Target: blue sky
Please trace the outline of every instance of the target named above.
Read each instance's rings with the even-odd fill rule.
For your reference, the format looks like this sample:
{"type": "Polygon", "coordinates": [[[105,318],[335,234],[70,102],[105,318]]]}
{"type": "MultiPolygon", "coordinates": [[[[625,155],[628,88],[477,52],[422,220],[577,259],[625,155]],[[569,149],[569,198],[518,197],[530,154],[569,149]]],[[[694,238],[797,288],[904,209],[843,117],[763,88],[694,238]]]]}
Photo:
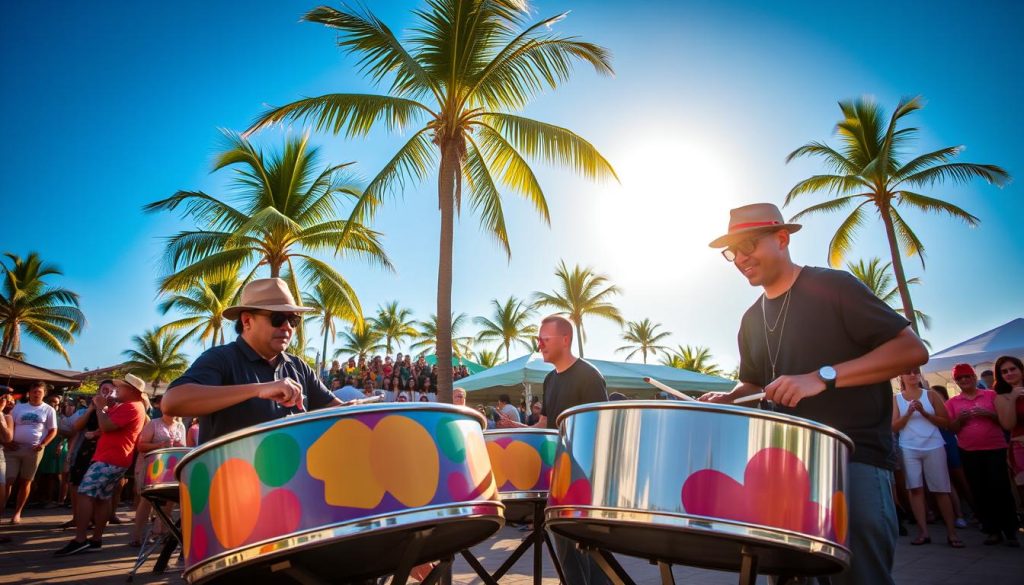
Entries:
{"type": "MultiPolygon", "coordinates": [[[[736,364],[735,336],[741,313],[759,295],[705,243],[725,229],[729,207],[764,200],[780,203],[793,183],[822,169],[815,160],[784,164],[786,154],[807,141],[832,139],[840,99],[872,95],[889,111],[903,95],[924,95],[928,105],[909,120],[922,129],[917,152],[960,143],[967,147],[960,160],[1002,165],[1017,179],[1003,190],[983,184],[938,186],[927,193],[958,203],[983,220],[975,230],[943,218],[906,213],[928,248],[927,268],[908,260],[909,273],[924,280],[914,291],[915,304],[935,319],[926,336],[937,350],[1021,315],[1024,245],[1019,222],[1024,153],[1017,137],[1024,97],[1024,8],[1018,3],[871,2],[852,5],[817,2],[619,2],[545,1],[532,4],[537,17],[572,11],[556,28],[610,48],[617,75],[602,78],[582,67],[568,85],[531,103],[525,114],[573,129],[594,143],[618,169],[622,184],[594,184],[559,169],[537,166],[552,211],[551,229],[514,195],[505,200],[513,253],[511,261],[481,233],[470,213],[457,226],[453,307],[472,316],[487,313],[490,299],[552,289],[558,260],[594,266],[625,290],[617,302],[627,320],[650,318],[674,333],[670,343],[706,345],[728,370],[736,364]]],[[[186,188],[222,194],[229,173],[209,174],[211,158],[220,146],[218,128],[241,130],[268,105],[329,92],[370,91],[326,28],[297,20],[314,2],[210,2],[73,4],[50,2],[0,4],[0,110],[6,113],[0,149],[0,210],[5,218],[0,249],[22,255],[34,250],[64,270],[60,284],[78,292],[90,324],[70,350],[74,369],[117,364],[133,335],[170,319],[157,313],[156,280],[164,271],[162,238],[189,226],[173,214],[144,215],[142,205],[186,188]]],[[[398,271],[388,275],[351,259],[335,263],[356,288],[366,310],[395,298],[424,318],[435,309],[438,217],[432,179],[388,203],[375,221],[398,271]]],[[[352,143],[332,136],[315,136],[325,162],[357,161],[356,171],[368,180],[400,143],[401,137],[378,132],[352,143]]],[[[799,263],[824,265],[827,242],[842,217],[822,216],[808,220],[792,246],[799,263]]],[[[588,321],[587,356],[609,358],[621,343],[617,325],[588,321]]],[[[396,31],[409,27],[414,0],[366,3],[396,31]]],[[[888,255],[881,226],[873,223],[861,232],[853,258],[888,255]]],[[[29,341],[23,347],[31,362],[65,368],[62,358],[29,341]]],[[[272,151],[294,127],[264,131],[256,140],[272,151]]],[[[799,201],[784,212],[791,215],[804,207],[799,201]]]]}

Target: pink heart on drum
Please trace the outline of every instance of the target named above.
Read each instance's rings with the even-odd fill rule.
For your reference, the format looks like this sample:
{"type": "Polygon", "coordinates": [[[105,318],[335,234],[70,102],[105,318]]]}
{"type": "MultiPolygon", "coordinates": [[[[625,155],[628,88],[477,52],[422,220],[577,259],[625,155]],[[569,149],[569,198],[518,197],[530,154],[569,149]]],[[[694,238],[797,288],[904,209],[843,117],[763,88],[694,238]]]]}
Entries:
{"type": "MultiPolygon", "coordinates": [[[[790,451],[779,448],[766,448],[757,452],[747,463],[742,484],[722,472],[706,469],[692,474],[683,484],[681,497],[684,508],[690,514],[774,527],[830,538],[836,537],[833,530],[834,520],[828,508],[810,500],[810,483],[808,471],[802,460],[790,451]]],[[[845,524],[840,535],[840,541],[845,541],[845,524]]]]}

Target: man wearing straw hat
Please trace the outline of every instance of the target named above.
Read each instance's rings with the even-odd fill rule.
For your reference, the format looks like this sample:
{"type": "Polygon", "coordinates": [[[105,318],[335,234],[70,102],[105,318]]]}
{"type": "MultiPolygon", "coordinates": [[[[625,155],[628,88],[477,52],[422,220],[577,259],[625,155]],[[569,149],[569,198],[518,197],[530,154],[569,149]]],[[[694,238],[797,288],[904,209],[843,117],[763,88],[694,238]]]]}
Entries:
{"type": "Polygon", "coordinates": [[[764,391],[765,398],[779,405],[777,409],[829,425],[848,435],[856,444],[848,468],[849,545],[852,555],[850,569],[832,578],[832,583],[891,584],[897,524],[890,488],[894,463],[891,429],[892,391],[889,380],[928,361],[927,351],[904,317],[896,313],[847,272],[793,264],[789,251],[790,237],[802,226],[787,222],[774,204],[760,203],[731,210],[728,233],[709,243],[737,268],[752,286],[762,287],[763,293],[743,316],[738,338],[740,353],[739,383],[730,393],[705,395],[701,400],[727,403],[764,391]]]}
{"type": "Polygon", "coordinates": [[[235,329],[239,336],[234,342],[212,348],[201,354],[183,375],[171,383],[162,401],[163,413],[175,416],[199,416],[199,444],[246,427],[280,418],[291,413],[343,404],[325,386],[313,370],[301,359],[285,352],[304,314],[312,309],[297,305],[285,281],[279,278],[256,279],[243,287],[239,304],[225,309],[222,316],[235,322],[235,329]]]}

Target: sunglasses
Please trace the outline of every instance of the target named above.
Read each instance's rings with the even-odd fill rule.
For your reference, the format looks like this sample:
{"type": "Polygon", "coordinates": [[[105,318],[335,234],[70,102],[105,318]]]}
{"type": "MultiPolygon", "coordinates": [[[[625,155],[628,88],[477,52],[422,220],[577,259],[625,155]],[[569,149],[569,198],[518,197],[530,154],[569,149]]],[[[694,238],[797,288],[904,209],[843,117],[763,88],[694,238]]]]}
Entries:
{"type": "Polygon", "coordinates": [[[758,242],[768,234],[764,234],[740,242],[732,246],[727,247],[720,252],[725,259],[725,260],[731,263],[735,261],[738,252],[748,256],[756,250],[758,242]]]}
{"type": "Polygon", "coordinates": [[[277,312],[261,311],[258,313],[269,317],[270,322],[273,327],[278,328],[282,326],[287,321],[292,328],[297,328],[300,324],[302,320],[301,316],[291,313],[277,312]]]}

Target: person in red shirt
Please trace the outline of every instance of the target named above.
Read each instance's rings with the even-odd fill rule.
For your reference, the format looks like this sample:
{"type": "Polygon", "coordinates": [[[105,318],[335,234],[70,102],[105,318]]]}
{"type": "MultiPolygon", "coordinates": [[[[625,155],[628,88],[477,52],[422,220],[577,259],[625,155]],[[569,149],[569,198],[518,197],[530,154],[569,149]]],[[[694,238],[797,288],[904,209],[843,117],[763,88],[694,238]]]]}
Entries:
{"type": "Polygon", "coordinates": [[[136,376],[127,373],[124,380],[114,380],[116,404],[107,397],[99,394],[95,396],[90,407],[98,416],[101,433],[92,461],[78,488],[78,514],[76,518],[76,535],[68,544],[55,552],[55,556],[71,555],[88,549],[96,550],[101,548],[103,531],[111,514],[111,499],[114,489],[131,464],[133,452],[142,429],[147,419],[142,399],[145,383],[136,376]],[[90,519],[94,522],[93,536],[87,540],[86,536],[90,519]]]}

